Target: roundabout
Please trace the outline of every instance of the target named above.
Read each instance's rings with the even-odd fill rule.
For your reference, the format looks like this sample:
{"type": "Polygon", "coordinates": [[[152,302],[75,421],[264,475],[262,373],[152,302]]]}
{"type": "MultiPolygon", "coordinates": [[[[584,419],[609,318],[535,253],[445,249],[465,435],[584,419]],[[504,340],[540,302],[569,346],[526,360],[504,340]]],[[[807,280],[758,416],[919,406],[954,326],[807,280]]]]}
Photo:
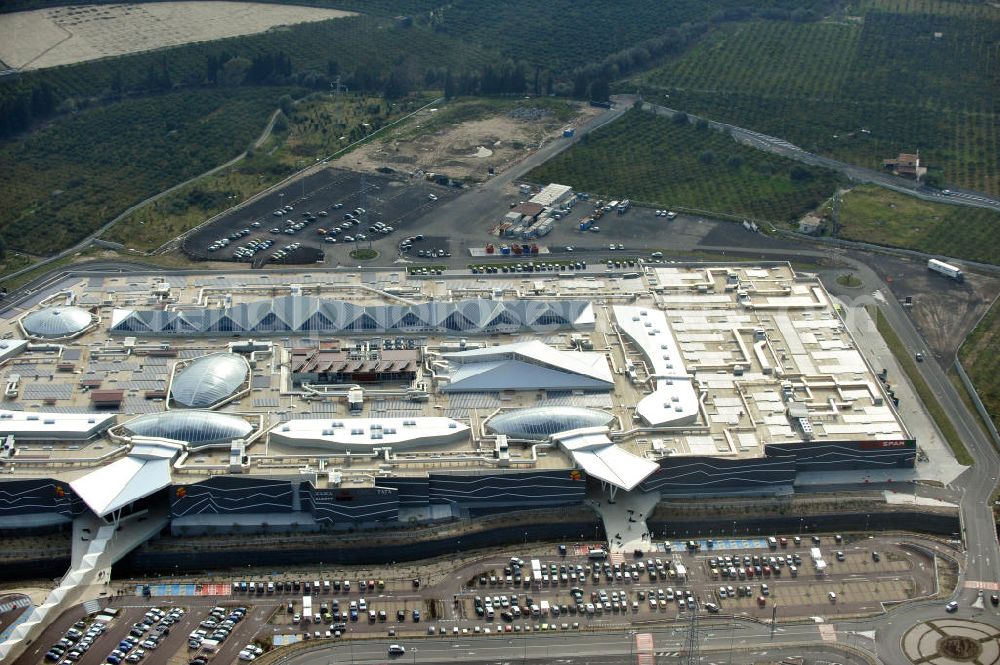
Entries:
{"type": "Polygon", "coordinates": [[[905,634],[902,640],[902,649],[907,658],[916,665],[927,663],[938,665],[947,665],[963,663],[972,663],[976,665],[1000,665],[1000,629],[978,621],[946,618],[929,621],[916,625],[905,634]]]}

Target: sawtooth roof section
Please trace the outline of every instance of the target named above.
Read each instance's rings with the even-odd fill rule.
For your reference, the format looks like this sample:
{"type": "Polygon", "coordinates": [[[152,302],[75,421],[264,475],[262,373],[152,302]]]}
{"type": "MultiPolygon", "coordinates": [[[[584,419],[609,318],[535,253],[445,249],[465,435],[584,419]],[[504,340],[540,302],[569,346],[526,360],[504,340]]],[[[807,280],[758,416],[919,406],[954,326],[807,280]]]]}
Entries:
{"type": "Polygon", "coordinates": [[[432,302],[409,306],[389,305],[360,306],[352,303],[308,296],[284,296],[270,300],[239,304],[231,307],[176,310],[149,310],[115,309],[112,315],[110,333],[133,335],[177,335],[239,333],[259,335],[299,333],[383,333],[430,332],[461,335],[509,332],[527,329],[544,331],[549,330],[591,328],[595,320],[591,302],[584,300],[515,300],[497,301],[481,299],[449,302],[432,302]]]}

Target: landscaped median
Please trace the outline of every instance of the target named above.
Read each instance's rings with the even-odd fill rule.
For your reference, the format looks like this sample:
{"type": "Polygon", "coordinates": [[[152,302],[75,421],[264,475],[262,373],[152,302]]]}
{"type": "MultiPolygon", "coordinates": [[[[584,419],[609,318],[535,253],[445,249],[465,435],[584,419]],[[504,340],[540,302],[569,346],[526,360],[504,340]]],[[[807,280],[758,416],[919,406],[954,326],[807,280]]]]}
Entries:
{"type": "Polygon", "coordinates": [[[889,324],[880,308],[876,313],[876,322],[878,331],[903,369],[925,407],[952,450],[958,462],[963,465],[972,466],[973,460],[956,429],[919,371],[913,358],[899,337],[889,324]]]}

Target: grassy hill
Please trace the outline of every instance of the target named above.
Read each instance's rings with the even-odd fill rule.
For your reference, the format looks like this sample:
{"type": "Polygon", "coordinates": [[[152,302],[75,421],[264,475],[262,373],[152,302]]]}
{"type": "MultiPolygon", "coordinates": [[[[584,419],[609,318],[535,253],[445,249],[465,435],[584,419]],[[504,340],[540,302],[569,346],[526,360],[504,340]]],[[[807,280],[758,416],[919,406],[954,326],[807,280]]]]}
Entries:
{"type": "Polygon", "coordinates": [[[831,171],[809,167],[741,145],[724,133],[633,109],[621,119],[594,132],[572,148],[529,173],[528,179],[538,182],[560,182],[572,185],[574,189],[666,207],[682,207],[774,222],[786,222],[815,207],[832,194],[838,181],[837,175],[831,171]]]}
{"type": "Polygon", "coordinates": [[[842,196],[840,238],[902,247],[930,253],[987,263],[1000,264],[1000,213],[983,209],[932,203],[873,186],[858,186],[842,196]]]}
{"type": "Polygon", "coordinates": [[[643,89],[647,100],[784,137],[806,149],[879,169],[883,158],[918,150],[937,178],[954,185],[1000,194],[1000,74],[1000,10],[981,4],[914,0],[906,3],[865,2],[858,13],[834,21],[800,24],[791,22],[759,21],[728,25],[715,30],[693,48],[619,86],[624,90],[643,89]]]}
{"type": "Polygon", "coordinates": [[[969,377],[973,382],[980,397],[991,416],[995,425],[1000,429],[1000,303],[995,303],[991,309],[966,340],[959,352],[959,357],[969,377]]]}

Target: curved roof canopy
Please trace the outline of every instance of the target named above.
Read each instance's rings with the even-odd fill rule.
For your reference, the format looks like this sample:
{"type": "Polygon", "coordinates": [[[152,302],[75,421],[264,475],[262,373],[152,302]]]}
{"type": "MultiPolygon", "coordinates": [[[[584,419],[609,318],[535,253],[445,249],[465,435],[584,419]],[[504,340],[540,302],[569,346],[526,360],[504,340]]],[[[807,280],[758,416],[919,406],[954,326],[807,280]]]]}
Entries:
{"type": "Polygon", "coordinates": [[[22,319],[21,324],[28,335],[41,338],[57,338],[68,337],[79,333],[91,325],[93,319],[91,314],[87,311],[78,307],[71,306],[47,307],[46,308],[32,312],[22,319]]]}
{"type": "Polygon", "coordinates": [[[174,375],[170,390],[170,396],[177,405],[188,408],[208,408],[228,398],[239,389],[247,379],[249,372],[249,366],[243,357],[228,353],[218,353],[200,357],[174,375]]]}
{"type": "Polygon", "coordinates": [[[211,412],[173,411],[143,415],[125,424],[124,429],[130,434],[139,436],[168,439],[185,442],[195,448],[218,444],[224,444],[240,438],[246,438],[253,430],[251,424],[242,418],[226,414],[211,412]]]}
{"type": "Polygon", "coordinates": [[[606,426],[613,421],[614,416],[601,410],[569,406],[551,406],[549,407],[538,407],[505,412],[490,419],[487,424],[487,429],[492,433],[505,435],[517,439],[544,440],[556,433],[580,428],[606,426]]]}

